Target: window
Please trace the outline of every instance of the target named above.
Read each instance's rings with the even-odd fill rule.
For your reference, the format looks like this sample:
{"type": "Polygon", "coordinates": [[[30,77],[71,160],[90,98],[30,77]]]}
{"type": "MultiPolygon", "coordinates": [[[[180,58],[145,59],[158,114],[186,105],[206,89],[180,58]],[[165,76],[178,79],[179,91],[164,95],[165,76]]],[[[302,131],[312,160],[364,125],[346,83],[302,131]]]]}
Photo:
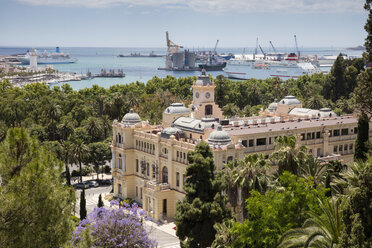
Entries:
{"type": "Polygon", "coordinates": [[[347,151],[348,149],[348,145],[346,143],[344,146],[344,151],[347,151]]]}
{"type": "Polygon", "coordinates": [[[315,132],[312,132],[312,139],[315,139],[315,132]]]}
{"type": "Polygon", "coordinates": [[[122,169],[122,156],[123,155],[119,154],[118,165],[119,163],[119,169],[123,170],[122,169]]]}
{"type": "Polygon", "coordinates": [[[337,153],[337,146],[334,146],[334,150],[333,148],[334,153],[337,153]]]}
{"type": "Polygon", "coordinates": [[[152,165],[152,178],[155,179],[156,177],[156,169],[155,165],[152,165]]]}
{"type": "Polygon", "coordinates": [[[176,174],[176,186],[179,187],[180,185],[180,174],[178,171],[176,174]]]}
{"type": "Polygon", "coordinates": [[[343,150],[343,146],[341,145],[339,145],[339,151],[341,152],[343,150]]]}
{"type": "Polygon", "coordinates": [[[307,133],[307,140],[310,140],[311,138],[311,133],[307,133]]]}
{"type": "Polygon", "coordinates": [[[148,162],[146,167],[147,169],[147,176],[150,176],[150,166],[148,162]]]}
{"type": "Polygon", "coordinates": [[[266,138],[260,138],[256,140],[256,145],[259,146],[266,145],[266,138]]]}
{"type": "Polygon", "coordinates": [[[212,105],[206,105],[205,108],[205,115],[213,115],[213,109],[212,105]]]}
{"type": "Polygon", "coordinates": [[[139,162],[137,158],[136,160],[136,171],[138,174],[139,170],[139,162]]]}
{"type": "Polygon", "coordinates": [[[177,151],[177,159],[179,156],[179,151],[177,151]]]}
{"type": "Polygon", "coordinates": [[[183,174],[183,187],[185,184],[186,177],[185,174],[183,174]]]}
{"type": "Polygon", "coordinates": [[[333,129],[333,136],[340,136],[340,130],[339,129],[335,129],[334,131],[333,129]]]}
{"type": "Polygon", "coordinates": [[[121,184],[118,184],[118,192],[121,196],[122,192],[121,184]]]}
{"type": "Polygon", "coordinates": [[[122,142],[122,138],[120,133],[118,133],[118,143],[121,144],[122,142]]]}
{"type": "Polygon", "coordinates": [[[136,197],[138,197],[138,187],[136,185],[136,197]]]}
{"type": "Polygon", "coordinates": [[[356,126],[355,128],[354,126],[354,134],[357,134],[357,130],[358,131],[356,126]]]}
{"type": "Polygon", "coordinates": [[[254,141],[255,140],[251,139],[249,141],[249,147],[253,147],[254,145],[254,141]]]}
{"type": "Polygon", "coordinates": [[[353,149],[353,144],[350,144],[349,146],[349,150],[352,151],[353,149]]]}
{"type": "Polygon", "coordinates": [[[138,145],[138,140],[136,140],[136,148],[138,145]]]}
{"type": "Polygon", "coordinates": [[[143,199],[143,190],[141,186],[140,191],[140,199],[143,199]]]}
{"type": "Polygon", "coordinates": [[[302,133],[301,136],[301,140],[305,140],[305,133],[302,133]]]}
{"type": "Polygon", "coordinates": [[[319,139],[321,136],[320,132],[317,132],[316,134],[316,138],[319,139]]]}
{"type": "Polygon", "coordinates": [[[272,140],[270,136],[269,139],[269,144],[272,144],[272,140]]]}
{"type": "Polygon", "coordinates": [[[168,183],[168,171],[167,167],[163,167],[162,172],[162,183],[168,183]]]}
{"type": "Polygon", "coordinates": [[[247,147],[247,140],[242,140],[242,145],[245,147],[247,147]]]}
{"type": "Polygon", "coordinates": [[[346,128],[344,129],[341,130],[341,135],[348,135],[348,128],[346,128]]]}
{"type": "Polygon", "coordinates": [[[317,157],[320,157],[321,155],[321,149],[319,147],[317,150],[317,157]]]}

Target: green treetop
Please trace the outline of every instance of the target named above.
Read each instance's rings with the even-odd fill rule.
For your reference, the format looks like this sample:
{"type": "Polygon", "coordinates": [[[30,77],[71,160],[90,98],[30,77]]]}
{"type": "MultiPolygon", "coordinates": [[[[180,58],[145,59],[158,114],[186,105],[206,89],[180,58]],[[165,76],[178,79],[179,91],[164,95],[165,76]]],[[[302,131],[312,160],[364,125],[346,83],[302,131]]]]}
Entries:
{"type": "Polygon", "coordinates": [[[214,176],[214,171],[215,167],[212,152],[208,144],[203,141],[196,146],[195,151],[189,152],[188,157],[189,165],[186,172],[186,178],[185,187],[186,195],[182,202],[178,202],[175,218],[177,229],[176,235],[182,240],[183,247],[207,247],[211,245],[215,237],[216,232],[213,226],[216,223],[221,223],[225,218],[230,216],[230,212],[226,207],[226,199],[220,195],[220,186],[216,182],[214,176]]]}

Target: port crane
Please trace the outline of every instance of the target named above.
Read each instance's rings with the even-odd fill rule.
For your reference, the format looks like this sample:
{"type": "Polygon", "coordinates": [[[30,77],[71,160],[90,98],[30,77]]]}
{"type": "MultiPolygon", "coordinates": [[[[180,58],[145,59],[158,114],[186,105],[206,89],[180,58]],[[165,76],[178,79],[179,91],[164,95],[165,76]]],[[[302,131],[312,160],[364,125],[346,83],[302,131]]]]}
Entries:
{"type": "Polygon", "coordinates": [[[217,40],[213,51],[213,54],[217,54],[216,49],[218,45],[219,41],[220,40],[217,40]]]}
{"type": "Polygon", "coordinates": [[[261,51],[264,56],[264,60],[266,58],[266,54],[263,50],[261,46],[259,44],[259,47],[261,51]]]}
{"type": "Polygon", "coordinates": [[[183,46],[178,45],[174,43],[174,42],[169,39],[169,35],[167,30],[166,33],[166,37],[168,52],[169,53],[173,54],[174,53],[178,52],[179,47],[180,48],[183,48],[183,46]]]}
{"type": "Polygon", "coordinates": [[[295,42],[296,48],[297,53],[299,58],[300,58],[300,53],[298,49],[298,47],[296,35],[294,35],[295,42]]]}
{"type": "Polygon", "coordinates": [[[275,54],[277,53],[277,52],[272,42],[270,40],[269,42],[272,47],[275,54]]]}

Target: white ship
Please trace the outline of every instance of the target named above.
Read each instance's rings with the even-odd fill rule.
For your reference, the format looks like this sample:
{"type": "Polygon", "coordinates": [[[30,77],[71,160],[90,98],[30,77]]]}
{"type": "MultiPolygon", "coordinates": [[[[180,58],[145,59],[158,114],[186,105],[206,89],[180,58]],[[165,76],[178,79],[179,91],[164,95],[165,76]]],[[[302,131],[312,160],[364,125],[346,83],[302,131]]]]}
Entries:
{"type": "MultiPolygon", "coordinates": [[[[74,63],[78,60],[75,58],[71,58],[69,54],[67,53],[61,53],[58,46],[57,48],[56,46],[56,51],[55,53],[51,53],[44,51],[45,52],[34,51],[37,55],[37,63],[40,64],[61,64],[74,63]]],[[[25,56],[16,58],[23,64],[29,64],[30,62],[30,57],[28,52],[25,56]]]]}
{"type": "Polygon", "coordinates": [[[310,75],[314,73],[321,73],[321,70],[311,63],[306,61],[300,61],[295,53],[291,53],[285,57],[282,53],[278,56],[273,56],[269,57],[267,56],[262,57],[252,56],[243,56],[232,59],[229,60],[225,69],[224,70],[229,78],[240,79],[244,80],[253,78],[260,79],[264,79],[272,77],[278,77],[283,79],[296,78],[306,74],[310,75]]]}

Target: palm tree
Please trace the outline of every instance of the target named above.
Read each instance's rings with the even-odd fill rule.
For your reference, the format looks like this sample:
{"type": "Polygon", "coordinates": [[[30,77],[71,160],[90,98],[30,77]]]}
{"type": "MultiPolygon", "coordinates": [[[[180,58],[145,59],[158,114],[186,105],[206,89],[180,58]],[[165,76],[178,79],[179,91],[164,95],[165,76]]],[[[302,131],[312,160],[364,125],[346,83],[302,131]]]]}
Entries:
{"type": "Polygon", "coordinates": [[[315,187],[320,184],[325,182],[328,167],[326,164],[322,164],[319,160],[313,157],[312,154],[308,154],[306,159],[306,163],[300,164],[299,170],[299,174],[301,177],[308,178],[310,177],[313,178],[314,186],[315,187]]]}
{"type": "Polygon", "coordinates": [[[86,145],[82,139],[76,139],[72,145],[73,156],[76,161],[78,161],[79,165],[80,175],[80,182],[82,182],[82,161],[84,157],[88,154],[89,150],[88,146],[86,145]]]}
{"type": "Polygon", "coordinates": [[[299,169],[302,164],[305,164],[308,157],[307,154],[307,150],[306,146],[300,146],[296,144],[296,138],[293,136],[279,136],[275,141],[275,152],[272,153],[270,157],[271,160],[278,165],[278,169],[279,175],[285,170],[297,175],[299,174],[299,169]]]}
{"type": "Polygon", "coordinates": [[[237,162],[237,169],[235,174],[234,172],[234,184],[238,186],[241,190],[241,196],[243,201],[242,203],[243,215],[244,220],[247,214],[245,207],[245,201],[249,196],[251,190],[256,190],[262,193],[265,191],[268,185],[269,181],[266,171],[269,167],[266,159],[265,159],[263,154],[259,154],[255,153],[256,154],[251,154],[245,157],[244,159],[237,162]]]}
{"type": "Polygon", "coordinates": [[[324,203],[319,200],[319,204],[321,211],[321,216],[313,212],[309,212],[310,218],[305,221],[303,227],[290,230],[283,234],[279,242],[278,248],[310,247],[323,248],[330,248],[337,247],[340,241],[341,232],[343,227],[341,212],[343,202],[341,198],[335,199],[336,198],[331,198],[324,203]]]}
{"type": "Polygon", "coordinates": [[[60,116],[62,111],[60,106],[57,102],[53,100],[51,101],[47,100],[47,102],[45,106],[44,113],[43,113],[46,119],[46,121],[52,128],[52,138],[54,141],[56,132],[56,126],[55,124],[60,116]]]}
{"type": "Polygon", "coordinates": [[[221,223],[217,223],[213,226],[216,231],[215,239],[210,247],[214,248],[221,248],[230,247],[235,240],[238,234],[237,233],[233,231],[233,229],[235,222],[233,219],[228,219],[221,223]]]}
{"type": "Polygon", "coordinates": [[[72,155],[73,149],[73,144],[69,141],[64,141],[62,140],[61,144],[62,150],[62,154],[63,160],[65,163],[66,178],[67,184],[68,185],[70,186],[71,184],[69,166],[72,155]]]}
{"type": "Polygon", "coordinates": [[[223,190],[225,191],[228,197],[229,201],[230,204],[234,212],[236,213],[236,208],[238,205],[238,188],[234,181],[235,174],[237,173],[237,168],[234,163],[230,162],[224,165],[226,166],[221,170],[217,172],[218,174],[218,178],[220,179],[223,190]]]}
{"type": "Polygon", "coordinates": [[[87,131],[90,136],[92,142],[96,141],[101,135],[103,130],[102,125],[102,121],[96,117],[90,116],[88,119],[84,120],[82,124],[83,126],[87,131]]]}
{"type": "Polygon", "coordinates": [[[230,117],[238,115],[240,111],[239,107],[232,103],[229,103],[222,108],[224,116],[230,117]]]}
{"type": "Polygon", "coordinates": [[[60,134],[60,138],[61,137],[65,140],[67,140],[69,136],[73,133],[75,126],[76,126],[74,120],[68,116],[63,116],[61,119],[60,125],[59,123],[57,126],[57,128],[60,134]]]}
{"type": "Polygon", "coordinates": [[[104,139],[106,139],[109,135],[112,128],[112,119],[111,121],[107,115],[103,115],[101,119],[102,128],[104,133],[104,139]]]}

